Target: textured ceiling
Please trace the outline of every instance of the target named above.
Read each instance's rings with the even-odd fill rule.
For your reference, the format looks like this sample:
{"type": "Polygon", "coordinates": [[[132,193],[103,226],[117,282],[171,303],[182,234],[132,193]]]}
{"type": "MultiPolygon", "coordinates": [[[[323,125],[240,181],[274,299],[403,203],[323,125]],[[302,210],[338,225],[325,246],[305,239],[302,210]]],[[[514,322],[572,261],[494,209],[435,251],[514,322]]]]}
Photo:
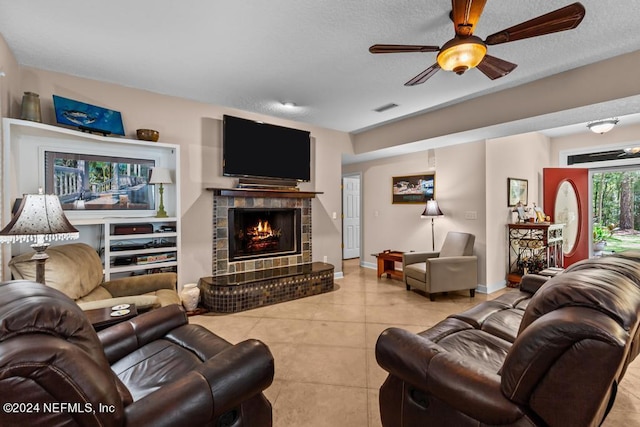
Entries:
{"type": "MultiPolygon", "coordinates": [[[[582,24],[575,30],[489,47],[489,54],[519,64],[507,77],[492,81],[475,69],[461,76],[442,70],[421,86],[405,87],[404,83],[435,62],[436,53],[370,54],[367,47],[375,43],[429,44],[441,46],[455,34],[448,16],[452,4],[447,0],[271,0],[187,0],[183,1],[153,0],[90,2],[75,0],[0,0],[0,30],[21,65],[50,70],[223,106],[270,115],[348,132],[357,132],[422,111],[432,110],[635,50],[640,46],[640,8],[635,0],[581,0],[587,11],[582,24]],[[392,102],[400,106],[378,114],[373,109],[392,102]],[[283,101],[294,101],[298,106],[286,109],[283,101]]],[[[479,38],[572,3],[567,0],[488,0],[475,33],[479,38]]]]}

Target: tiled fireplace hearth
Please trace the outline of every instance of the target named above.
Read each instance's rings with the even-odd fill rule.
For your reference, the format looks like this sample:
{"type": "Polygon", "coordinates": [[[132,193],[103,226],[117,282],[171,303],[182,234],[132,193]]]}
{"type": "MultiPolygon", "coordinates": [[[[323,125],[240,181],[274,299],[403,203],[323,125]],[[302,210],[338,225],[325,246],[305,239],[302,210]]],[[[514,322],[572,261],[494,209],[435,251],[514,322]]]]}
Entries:
{"type": "Polygon", "coordinates": [[[215,312],[230,313],[290,300],[333,290],[333,265],[323,263],[312,263],[311,200],[317,193],[272,190],[236,189],[212,189],[213,193],[213,241],[212,276],[200,278],[203,303],[208,310],[215,312]],[[264,231],[267,227],[282,242],[271,244],[269,235],[264,231]],[[253,235],[264,237],[265,241],[246,243],[247,238],[253,235]],[[260,249],[264,246],[265,252],[261,256],[260,249]]]}

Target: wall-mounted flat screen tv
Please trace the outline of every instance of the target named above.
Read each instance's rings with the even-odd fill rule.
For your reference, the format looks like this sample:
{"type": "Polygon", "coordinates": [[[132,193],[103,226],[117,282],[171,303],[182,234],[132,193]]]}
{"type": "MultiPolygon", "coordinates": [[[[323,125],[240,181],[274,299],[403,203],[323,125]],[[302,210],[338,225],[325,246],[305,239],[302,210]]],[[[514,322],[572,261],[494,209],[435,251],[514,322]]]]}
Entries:
{"type": "Polygon", "coordinates": [[[224,115],[223,120],[223,175],[227,176],[277,179],[301,181],[310,181],[310,132],[224,115]]]}

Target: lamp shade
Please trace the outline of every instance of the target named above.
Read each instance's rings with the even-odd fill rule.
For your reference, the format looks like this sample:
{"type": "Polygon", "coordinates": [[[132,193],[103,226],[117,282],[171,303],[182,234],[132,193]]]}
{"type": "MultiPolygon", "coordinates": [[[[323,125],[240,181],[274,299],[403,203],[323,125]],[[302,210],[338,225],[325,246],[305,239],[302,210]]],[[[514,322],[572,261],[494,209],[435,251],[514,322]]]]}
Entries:
{"type": "Polygon", "coordinates": [[[170,170],[168,168],[160,167],[154,167],[151,172],[151,177],[149,181],[150,184],[168,184],[173,183],[170,170]]]}
{"type": "Polygon", "coordinates": [[[29,194],[24,196],[16,213],[4,229],[0,231],[0,243],[30,242],[64,240],[79,239],[79,232],[68,220],[63,211],[59,199],[56,195],[34,194],[29,194]]]}
{"type": "Polygon", "coordinates": [[[436,200],[431,200],[427,201],[426,207],[424,211],[421,216],[424,218],[431,218],[435,217],[442,216],[444,215],[440,209],[436,200]]]}

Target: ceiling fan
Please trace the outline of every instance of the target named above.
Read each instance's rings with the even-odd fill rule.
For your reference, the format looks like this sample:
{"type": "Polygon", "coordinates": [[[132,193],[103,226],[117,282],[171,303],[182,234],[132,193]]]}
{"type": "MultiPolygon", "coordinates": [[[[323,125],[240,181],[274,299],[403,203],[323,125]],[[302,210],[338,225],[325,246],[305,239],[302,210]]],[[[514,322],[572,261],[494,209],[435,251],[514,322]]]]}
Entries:
{"type": "Polygon", "coordinates": [[[633,146],[635,147],[631,147],[625,148],[623,149],[623,153],[619,154],[618,157],[634,156],[640,153],[640,146],[633,146]]]}
{"type": "Polygon", "coordinates": [[[577,27],[585,16],[585,8],[581,3],[577,2],[559,9],[490,35],[484,41],[473,35],[477,23],[487,0],[452,0],[452,9],[450,16],[454,24],[455,37],[445,43],[442,47],[426,45],[375,44],[368,49],[372,53],[438,52],[437,62],[407,82],[404,86],[413,86],[423,83],[436,73],[441,68],[448,71],[452,71],[459,75],[463,74],[466,70],[476,67],[492,80],[505,76],[515,69],[518,65],[487,54],[487,45],[494,45],[548,34],[573,29],[577,27]]]}

